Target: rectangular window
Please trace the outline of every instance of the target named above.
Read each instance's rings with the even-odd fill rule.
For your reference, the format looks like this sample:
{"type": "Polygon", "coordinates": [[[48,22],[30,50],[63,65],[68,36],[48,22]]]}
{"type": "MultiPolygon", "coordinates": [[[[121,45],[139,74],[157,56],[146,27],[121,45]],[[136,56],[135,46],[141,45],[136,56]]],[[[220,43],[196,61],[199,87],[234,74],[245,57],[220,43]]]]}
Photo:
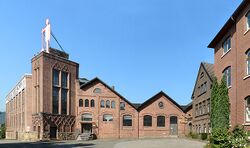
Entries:
{"type": "Polygon", "coordinates": [[[229,67],[225,69],[224,72],[223,71],[226,81],[227,87],[231,86],[231,67],[229,67]]]}
{"type": "Polygon", "coordinates": [[[53,70],[53,86],[59,86],[59,71],[54,69],[53,70]]]}
{"type": "Polygon", "coordinates": [[[123,126],[132,126],[132,116],[130,115],[124,115],[123,118],[123,126]]]}
{"type": "Polygon", "coordinates": [[[58,107],[59,93],[59,89],[55,87],[53,87],[53,99],[52,103],[53,101],[52,108],[52,113],[54,114],[58,114],[58,107]]]}
{"type": "Polygon", "coordinates": [[[67,88],[68,86],[68,73],[66,72],[62,72],[61,79],[61,84],[62,82],[61,86],[64,88],[67,88]]]}
{"type": "Polygon", "coordinates": [[[64,89],[61,89],[61,114],[67,114],[67,98],[68,90],[64,89]]]}
{"type": "Polygon", "coordinates": [[[224,54],[228,52],[231,48],[231,37],[228,37],[223,43],[223,50],[224,48],[223,52],[224,54]]]}
{"type": "Polygon", "coordinates": [[[165,116],[157,116],[157,127],[165,127],[165,116]]]}
{"type": "Polygon", "coordinates": [[[246,22],[247,30],[249,30],[250,28],[250,12],[248,12],[246,16],[246,22]]]}
{"type": "Polygon", "coordinates": [[[120,102],[120,110],[125,110],[125,103],[124,102],[120,102]]]}

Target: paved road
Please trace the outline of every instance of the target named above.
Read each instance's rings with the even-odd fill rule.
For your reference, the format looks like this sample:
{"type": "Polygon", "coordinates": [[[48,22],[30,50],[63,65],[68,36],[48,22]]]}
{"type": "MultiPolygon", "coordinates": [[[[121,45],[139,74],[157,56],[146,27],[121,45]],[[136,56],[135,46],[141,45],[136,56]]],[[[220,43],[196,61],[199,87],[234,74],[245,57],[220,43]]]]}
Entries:
{"type": "Polygon", "coordinates": [[[203,148],[205,144],[206,143],[201,142],[184,139],[180,139],[174,138],[176,139],[148,139],[132,141],[122,142],[115,144],[114,148],[203,148]]]}
{"type": "Polygon", "coordinates": [[[30,148],[28,147],[35,148],[45,148],[49,147],[62,148],[110,148],[180,148],[202,148],[206,144],[201,142],[191,140],[183,139],[171,138],[167,138],[169,139],[152,139],[132,140],[103,140],[87,141],[83,142],[75,141],[60,141],[40,142],[28,142],[9,140],[0,140],[0,148],[11,148],[15,147],[20,148],[30,148]]]}

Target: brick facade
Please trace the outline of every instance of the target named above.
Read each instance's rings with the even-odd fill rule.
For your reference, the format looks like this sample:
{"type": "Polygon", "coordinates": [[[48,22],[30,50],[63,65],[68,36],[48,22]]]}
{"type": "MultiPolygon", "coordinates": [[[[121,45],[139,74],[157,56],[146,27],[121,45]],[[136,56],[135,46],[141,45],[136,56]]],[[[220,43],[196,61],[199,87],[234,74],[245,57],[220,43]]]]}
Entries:
{"type": "Polygon", "coordinates": [[[190,131],[186,123],[192,118],[191,113],[192,108],[188,108],[179,105],[162,91],[142,104],[133,104],[126,99],[121,95],[98,78],[90,80],[79,78],[79,64],[69,60],[69,55],[63,52],[50,48],[50,53],[42,52],[32,58],[32,75],[25,76],[26,86],[22,91],[26,94],[25,101],[20,109],[25,111],[25,115],[20,118],[25,121],[25,124],[17,122],[16,119],[19,119],[18,103],[18,93],[14,95],[8,95],[6,105],[6,116],[7,122],[6,139],[38,139],[42,140],[55,139],[65,140],[70,139],[76,139],[80,134],[85,133],[93,134],[98,138],[136,138],[149,137],[183,136],[190,131]],[[151,115],[152,119],[152,126],[148,127],[144,126],[144,115],[151,115]],[[159,102],[164,106],[159,108],[159,102]],[[162,118],[157,121],[158,116],[162,118]],[[157,122],[162,125],[157,126],[157,122]]]}
{"type": "Polygon", "coordinates": [[[214,68],[215,74],[218,78],[219,81],[223,77],[223,72],[227,67],[231,67],[231,86],[227,87],[229,88],[230,108],[231,111],[230,116],[230,123],[233,128],[236,125],[245,125],[246,129],[250,130],[250,124],[246,120],[246,114],[247,102],[246,98],[250,95],[250,81],[249,74],[247,74],[247,57],[246,53],[250,47],[250,38],[249,27],[246,25],[249,25],[247,15],[250,10],[250,0],[244,0],[229,19],[223,27],[208,46],[210,48],[214,48],[214,68]],[[223,44],[227,38],[231,38],[231,48],[226,52],[224,52],[223,44]]]}

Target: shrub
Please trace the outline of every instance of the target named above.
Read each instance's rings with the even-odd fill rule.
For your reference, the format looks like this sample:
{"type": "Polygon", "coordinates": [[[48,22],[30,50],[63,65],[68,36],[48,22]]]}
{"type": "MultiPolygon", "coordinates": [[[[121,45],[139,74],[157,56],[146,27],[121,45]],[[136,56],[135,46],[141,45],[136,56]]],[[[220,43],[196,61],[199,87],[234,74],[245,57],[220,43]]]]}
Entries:
{"type": "Polygon", "coordinates": [[[207,140],[208,134],[206,133],[201,133],[201,140],[207,140]]]}
{"type": "Polygon", "coordinates": [[[214,129],[212,134],[210,138],[210,142],[213,148],[214,147],[225,148],[229,148],[231,147],[230,144],[231,146],[230,141],[230,134],[227,129],[228,128],[218,128],[214,129]]]}
{"type": "Polygon", "coordinates": [[[235,126],[235,127],[232,132],[230,139],[231,145],[231,147],[236,148],[244,148],[246,146],[247,142],[247,132],[245,132],[244,128],[239,126],[235,126]]]}

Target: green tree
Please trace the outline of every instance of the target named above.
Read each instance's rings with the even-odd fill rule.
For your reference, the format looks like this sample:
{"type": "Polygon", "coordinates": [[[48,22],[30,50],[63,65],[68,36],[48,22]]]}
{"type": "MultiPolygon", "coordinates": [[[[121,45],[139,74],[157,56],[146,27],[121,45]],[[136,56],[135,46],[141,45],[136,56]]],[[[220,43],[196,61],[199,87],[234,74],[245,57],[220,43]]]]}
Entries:
{"type": "Polygon", "coordinates": [[[6,127],[5,129],[5,124],[2,124],[0,128],[0,139],[4,139],[5,137],[6,127]]]}
{"type": "Polygon", "coordinates": [[[218,98],[219,94],[218,96],[219,92],[218,94],[219,90],[219,85],[216,77],[214,77],[212,86],[211,99],[211,111],[210,118],[212,129],[213,132],[213,129],[217,127],[218,123],[217,118],[218,120],[218,112],[217,114],[218,110],[217,108],[219,107],[217,105],[219,100],[218,98]]]}

